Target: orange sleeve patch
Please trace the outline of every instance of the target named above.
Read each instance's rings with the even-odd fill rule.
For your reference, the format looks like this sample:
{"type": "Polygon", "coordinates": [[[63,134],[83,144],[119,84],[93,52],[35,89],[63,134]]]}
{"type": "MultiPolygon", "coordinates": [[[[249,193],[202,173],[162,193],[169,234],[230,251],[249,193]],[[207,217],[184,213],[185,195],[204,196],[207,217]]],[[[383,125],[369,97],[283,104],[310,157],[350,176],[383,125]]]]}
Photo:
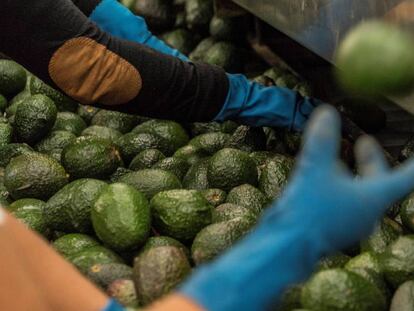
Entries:
{"type": "Polygon", "coordinates": [[[103,45],[87,37],[80,37],[66,41],[53,55],[49,63],[49,72],[50,76],[55,83],[60,88],[68,95],[83,104],[90,104],[97,103],[107,105],[117,105],[124,104],[130,101],[138,95],[142,87],[142,79],[138,70],[126,60],[109,50],[103,45]]]}

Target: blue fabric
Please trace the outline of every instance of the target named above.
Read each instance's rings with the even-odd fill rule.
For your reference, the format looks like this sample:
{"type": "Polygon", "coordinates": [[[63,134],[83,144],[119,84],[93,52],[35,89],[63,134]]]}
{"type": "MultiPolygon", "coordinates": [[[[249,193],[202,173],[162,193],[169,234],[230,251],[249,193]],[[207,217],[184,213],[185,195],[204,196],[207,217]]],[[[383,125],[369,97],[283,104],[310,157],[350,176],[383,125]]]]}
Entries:
{"type": "Polygon", "coordinates": [[[356,155],[362,177],[356,178],[339,164],[338,156],[341,137],[340,117],[332,107],[323,105],[314,114],[305,135],[305,143],[303,151],[291,180],[280,200],[276,202],[265,212],[256,229],[215,262],[204,266],[194,272],[193,276],[180,289],[181,293],[195,301],[209,311],[255,311],[264,310],[273,302],[278,299],[285,288],[289,285],[302,281],[310,275],[317,261],[321,256],[352,245],[371,233],[376,223],[390,204],[410,193],[414,188],[414,160],[409,161],[394,171],[389,170],[380,148],[372,138],[366,137],[359,140],[356,149],[356,155]]]}
{"type": "Polygon", "coordinates": [[[102,311],[125,311],[125,309],[114,300],[112,299],[108,301],[108,303],[102,311]]]}
{"type": "Polygon", "coordinates": [[[223,121],[228,119],[232,119],[251,126],[262,126],[283,127],[295,130],[302,130],[313,109],[321,103],[314,99],[304,98],[298,93],[287,88],[275,87],[266,87],[258,83],[249,81],[244,75],[234,74],[228,74],[230,85],[229,93],[225,103],[222,109],[215,119],[217,121],[223,121]]]}
{"type": "Polygon", "coordinates": [[[127,40],[143,44],[165,54],[175,56],[187,62],[188,58],[176,50],[170,47],[162,41],[157,38],[149,31],[145,20],[141,17],[134,15],[131,11],[116,0],[104,0],[94,9],[89,18],[97,24],[103,30],[117,37],[127,40]]]}

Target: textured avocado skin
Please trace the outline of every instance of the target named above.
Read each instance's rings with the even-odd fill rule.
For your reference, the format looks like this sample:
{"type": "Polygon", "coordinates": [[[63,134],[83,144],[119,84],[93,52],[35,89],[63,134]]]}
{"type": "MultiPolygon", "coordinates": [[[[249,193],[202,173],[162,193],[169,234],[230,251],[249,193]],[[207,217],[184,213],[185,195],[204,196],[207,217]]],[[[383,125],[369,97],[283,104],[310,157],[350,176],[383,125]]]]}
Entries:
{"type": "Polygon", "coordinates": [[[209,0],[189,0],[185,2],[186,21],[187,27],[191,30],[203,32],[207,32],[209,27],[210,20],[211,20],[214,14],[213,1],[209,0]]]}
{"type": "Polygon", "coordinates": [[[187,145],[180,148],[174,153],[174,157],[182,159],[186,161],[189,165],[193,165],[198,162],[202,159],[207,157],[208,155],[201,149],[200,148],[193,145],[187,145]]]}
{"type": "Polygon", "coordinates": [[[170,157],[163,159],[158,162],[154,165],[153,164],[152,168],[165,170],[170,172],[177,176],[180,180],[182,180],[187,172],[189,170],[190,166],[185,160],[177,157],[170,157]]]}
{"type": "Polygon", "coordinates": [[[196,46],[198,42],[198,38],[195,37],[194,34],[186,29],[180,28],[179,29],[175,29],[166,33],[161,36],[161,39],[170,46],[179,51],[185,55],[189,55],[196,46]]]}
{"type": "Polygon", "coordinates": [[[228,191],[235,187],[246,183],[253,185],[257,185],[257,169],[254,162],[247,153],[236,149],[226,148],[219,151],[213,156],[211,158],[209,162],[207,175],[208,177],[208,181],[211,187],[221,189],[228,191]]]}
{"type": "Polygon", "coordinates": [[[211,260],[235,243],[239,239],[248,232],[252,225],[252,223],[246,218],[239,217],[225,222],[221,222],[209,225],[200,231],[194,239],[191,250],[193,259],[196,265],[202,264],[211,260]]]}
{"type": "Polygon", "coordinates": [[[61,230],[65,232],[74,232],[87,233],[92,231],[91,214],[91,210],[95,202],[99,197],[100,193],[105,190],[108,186],[105,182],[93,179],[78,179],[65,186],[62,189],[49,199],[44,210],[45,218],[50,227],[56,230],[61,230]]]}
{"type": "Polygon", "coordinates": [[[21,199],[11,203],[8,209],[12,215],[24,223],[26,226],[42,235],[47,238],[50,233],[50,231],[44,219],[43,215],[43,211],[46,204],[45,202],[40,200],[34,199],[21,199]]]}
{"type": "Polygon", "coordinates": [[[149,120],[139,125],[132,130],[132,132],[137,133],[149,133],[160,137],[166,142],[167,148],[164,153],[167,157],[168,156],[172,155],[175,151],[181,147],[185,146],[189,141],[189,137],[187,133],[181,125],[176,122],[167,120],[149,120]]]}
{"type": "Polygon", "coordinates": [[[342,268],[348,263],[351,258],[350,256],[346,255],[341,252],[339,252],[332,255],[326,256],[320,259],[317,266],[317,271],[330,269],[335,268],[342,268]]]}
{"type": "Polygon", "coordinates": [[[161,246],[159,247],[152,248],[142,254],[135,259],[134,268],[134,281],[140,303],[141,302],[145,305],[152,302],[157,299],[168,293],[184,280],[184,278],[191,272],[191,267],[184,253],[179,248],[171,246],[161,246]]]}
{"type": "Polygon", "coordinates": [[[76,137],[74,134],[68,131],[52,131],[43,139],[38,143],[34,146],[35,150],[41,153],[51,154],[54,150],[62,150],[68,145],[74,141],[75,141],[76,137]]]}
{"type": "Polygon", "coordinates": [[[168,148],[166,142],[161,138],[153,134],[147,133],[137,133],[131,132],[126,134],[121,137],[115,142],[119,147],[123,159],[128,165],[133,159],[133,158],[141,152],[148,149],[156,149],[160,151],[164,154],[168,154],[168,148]]]}
{"type": "Polygon", "coordinates": [[[136,249],[145,242],[149,235],[151,227],[151,217],[149,203],[145,196],[134,188],[126,184],[116,183],[109,186],[101,192],[92,209],[92,221],[95,232],[100,239],[113,250],[126,251],[136,249]]]}
{"type": "Polygon", "coordinates": [[[116,263],[123,263],[122,259],[119,256],[109,249],[99,245],[97,246],[93,246],[74,254],[68,256],[67,260],[80,270],[79,271],[85,275],[87,275],[88,270],[93,266],[97,264],[116,263]]]}
{"type": "Polygon", "coordinates": [[[136,116],[123,113],[114,111],[104,110],[99,110],[93,117],[90,124],[92,125],[96,125],[108,127],[116,130],[124,134],[130,132],[137,123],[137,118],[136,116]]]}
{"type": "Polygon", "coordinates": [[[349,260],[345,266],[346,269],[350,270],[358,268],[370,269],[378,273],[382,273],[380,263],[377,257],[373,253],[369,252],[365,252],[356,256],[349,260]]]}
{"type": "Polygon", "coordinates": [[[28,145],[24,143],[23,144],[17,143],[13,143],[2,146],[0,146],[0,167],[6,167],[9,163],[11,159],[20,155],[29,153],[33,152],[33,149],[28,145]]]}
{"type": "Polygon", "coordinates": [[[63,256],[66,257],[80,252],[94,246],[98,246],[100,244],[95,239],[88,235],[83,234],[79,233],[72,233],[70,234],[66,234],[59,238],[55,240],[52,244],[53,248],[57,251],[63,256]]]}
{"type": "Polygon", "coordinates": [[[41,94],[32,96],[18,105],[14,120],[14,128],[19,141],[21,142],[25,142],[31,145],[35,144],[48,134],[48,133],[52,128],[56,120],[57,114],[57,108],[51,99],[41,94]]]}
{"type": "Polygon", "coordinates": [[[234,188],[230,191],[226,199],[226,203],[230,203],[242,206],[251,210],[258,214],[260,214],[265,206],[267,202],[265,195],[259,190],[253,186],[248,184],[244,184],[234,188]]]}
{"type": "Polygon", "coordinates": [[[382,254],[379,257],[381,267],[387,281],[395,288],[396,288],[403,283],[414,278],[414,235],[408,235],[404,236],[400,236],[397,240],[387,247],[387,250],[382,254]]]}
{"type": "Polygon", "coordinates": [[[27,198],[34,198],[43,200],[47,200],[51,196],[68,183],[68,176],[65,171],[65,170],[60,164],[50,157],[42,154],[33,152],[34,153],[24,154],[12,159],[5,169],[4,183],[7,189],[14,199],[27,198]]]}
{"type": "Polygon", "coordinates": [[[258,216],[257,213],[252,210],[245,207],[229,203],[225,203],[220,205],[212,210],[212,223],[217,223],[231,220],[235,218],[245,218],[252,223],[256,222],[258,216]]]}
{"type": "Polygon", "coordinates": [[[105,264],[98,264],[91,266],[87,272],[86,276],[90,280],[96,285],[105,290],[110,284],[116,280],[123,279],[127,279],[132,280],[133,276],[133,272],[132,268],[124,264],[120,263],[109,263],[105,264]]]}
{"type": "Polygon", "coordinates": [[[25,88],[26,81],[27,77],[24,68],[15,62],[14,61],[4,60],[0,60],[0,94],[7,96],[10,96],[16,94],[25,88]]]}
{"type": "Polygon", "coordinates": [[[135,288],[135,285],[132,279],[118,278],[120,279],[115,280],[110,284],[109,284],[106,292],[108,296],[114,299],[127,309],[124,310],[130,311],[132,310],[137,311],[140,304],[138,300],[135,288]]]}
{"type": "Polygon", "coordinates": [[[227,196],[226,192],[220,189],[204,189],[206,190],[201,190],[201,192],[206,200],[214,207],[216,207],[225,202],[227,196]]]}
{"type": "Polygon", "coordinates": [[[183,244],[177,240],[167,236],[154,236],[156,237],[151,237],[146,241],[145,245],[141,248],[140,253],[147,251],[150,249],[157,247],[164,246],[171,246],[176,247],[183,251],[187,258],[190,259],[190,252],[188,248],[183,244]]]}
{"type": "Polygon", "coordinates": [[[369,311],[373,310],[386,311],[386,304],[385,299],[379,289],[371,283],[355,273],[340,269],[331,269],[318,272],[307,282],[302,291],[301,300],[303,307],[311,310],[326,311],[369,311]]]}
{"type": "Polygon", "coordinates": [[[152,167],[158,162],[166,158],[165,157],[159,150],[155,149],[146,149],[138,154],[138,155],[134,157],[129,166],[129,169],[136,171],[143,169],[148,169],[152,167]]]}
{"type": "Polygon", "coordinates": [[[403,234],[403,229],[401,225],[395,221],[387,217],[385,217],[377,227],[373,234],[366,240],[361,243],[361,252],[368,251],[376,253],[382,253],[386,250],[387,246],[397,239],[399,236],[403,234]]]}
{"type": "Polygon", "coordinates": [[[230,138],[231,136],[228,134],[220,132],[212,132],[210,133],[206,133],[198,136],[192,139],[189,143],[189,145],[192,145],[200,149],[205,153],[211,155],[224,148],[224,147],[230,138]]]}
{"type": "Polygon", "coordinates": [[[414,232],[414,195],[410,195],[402,204],[400,213],[402,222],[404,226],[412,232],[414,232]]]}
{"type": "Polygon", "coordinates": [[[287,183],[289,176],[293,166],[293,159],[281,156],[281,157],[272,159],[268,161],[262,171],[259,182],[259,190],[266,195],[267,200],[273,200],[279,197],[284,187],[287,183]]]}
{"type": "Polygon", "coordinates": [[[390,311],[411,311],[413,310],[414,302],[414,281],[407,281],[400,286],[394,294],[391,304],[390,311]]]}
{"type": "Polygon", "coordinates": [[[174,189],[178,189],[182,188],[181,183],[176,176],[171,173],[167,171],[156,169],[146,169],[135,172],[131,172],[119,178],[119,182],[128,184],[144,194],[148,198],[146,199],[151,199],[153,196],[162,191],[174,189]]]}
{"type": "Polygon", "coordinates": [[[100,110],[101,109],[92,106],[86,105],[79,105],[77,109],[77,113],[89,126],[90,124],[92,119],[100,110]]]}
{"type": "MultiPolygon", "coordinates": [[[[0,123],[0,146],[3,146],[8,144],[11,143],[13,135],[13,129],[11,125],[7,123],[0,123]]],[[[0,114],[1,116],[1,111],[0,114]]]]}
{"type": "Polygon", "coordinates": [[[100,138],[109,140],[113,143],[122,136],[122,133],[114,129],[107,127],[94,125],[88,127],[82,131],[81,136],[92,136],[100,138]]]}
{"type": "Polygon", "coordinates": [[[77,136],[81,135],[82,131],[87,127],[86,122],[78,115],[74,113],[70,112],[59,112],[57,115],[56,121],[54,125],[52,130],[57,131],[59,130],[68,131],[72,133],[77,136]]]}
{"type": "Polygon", "coordinates": [[[183,184],[184,188],[188,189],[201,190],[205,190],[209,188],[208,175],[207,176],[209,162],[209,158],[205,158],[193,164],[187,172],[183,179],[183,184]]]}
{"type": "Polygon", "coordinates": [[[104,179],[109,177],[118,167],[122,165],[122,160],[118,148],[108,140],[95,137],[78,137],[76,140],[64,148],[62,152],[62,164],[73,179],[84,178],[91,178],[104,179]]]}
{"type": "Polygon", "coordinates": [[[204,227],[211,223],[211,206],[203,196],[201,193],[195,190],[170,190],[168,191],[161,192],[154,196],[150,203],[155,228],[161,232],[161,233],[183,241],[190,240],[204,227]]]}

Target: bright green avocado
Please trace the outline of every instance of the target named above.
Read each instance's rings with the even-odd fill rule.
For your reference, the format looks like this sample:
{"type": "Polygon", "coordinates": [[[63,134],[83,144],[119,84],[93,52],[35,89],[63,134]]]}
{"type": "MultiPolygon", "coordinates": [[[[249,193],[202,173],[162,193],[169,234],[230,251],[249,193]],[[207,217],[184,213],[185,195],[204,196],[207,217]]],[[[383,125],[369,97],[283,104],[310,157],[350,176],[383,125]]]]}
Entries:
{"type": "Polygon", "coordinates": [[[120,251],[126,251],[136,249],[145,242],[150,233],[151,225],[151,217],[149,203],[145,196],[133,187],[126,184],[116,183],[107,187],[101,192],[92,209],[91,215],[93,227],[99,239],[112,249],[120,251]]]}
{"type": "Polygon", "coordinates": [[[49,133],[49,134],[34,146],[35,150],[41,153],[51,154],[56,150],[63,150],[66,146],[75,141],[76,137],[74,134],[68,131],[54,131],[49,133]]]}
{"type": "Polygon", "coordinates": [[[52,244],[53,248],[61,254],[62,256],[67,257],[83,251],[89,248],[100,245],[97,240],[88,235],[77,233],[70,233],[72,234],[67,234],[55,240],[52,244]]]}
{"type": "Polygon", "coordinates": [[[23,90],[26,84],[26,72],[22,66],[13,61],[2,59],[0,62],[0,94],[7,96],[13,96],[23,90]]]}
{"type": "Polygon", "coordinates": [[[250,209],[259,215],[268,201],[262,192],[253,186],[248,184],[244,184],[234,188],[230,191],[226,199],[226,203],[230,203],[244,207],[250,209]]]}
{"type": "Polygon", "coordinates": [[[150,203],[154,222],[154,226],[160,233],[177,239],[183,241],[191,240],[201,229],[211,223],[211,211],[212,207],[199,191],[193,190],[180,190],[174,190],[164,191],[159,193],[153,197],[150,203]]]}

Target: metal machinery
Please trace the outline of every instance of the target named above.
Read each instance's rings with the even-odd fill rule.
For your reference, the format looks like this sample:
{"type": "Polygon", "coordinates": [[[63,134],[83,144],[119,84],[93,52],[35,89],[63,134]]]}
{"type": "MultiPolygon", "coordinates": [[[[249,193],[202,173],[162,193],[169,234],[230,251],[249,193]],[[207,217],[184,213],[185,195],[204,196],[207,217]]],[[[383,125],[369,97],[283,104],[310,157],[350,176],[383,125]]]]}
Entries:
{"type": "MultiPolygon", "coordinates": [[[[256,16],[256,32],[252,37],[251,43],[258,53],[271,64],[279,62],[283,59],[291,68],[313,84],[315,95],[329,102],[335,102],[344,96],[335,84],[332,69],[334,65],[334,55],[336,48],[350,28],[364,20],[374,18],[386,19],[405,27],[410,27],[414,25],[414,0],[232,0],[217,0],[216,5],[220,11],[241,14],[241,7],[256,16]],[[235,4],[239,5],[239,9],[235,9],[235,4]]],[[[393,98],[380,106],[387,113],[387,126],[376,135],[387,149],[395,155],[400,151],[401,147],[414,132],[414,99],[414,95],[403,98],[393,98]]]]}

